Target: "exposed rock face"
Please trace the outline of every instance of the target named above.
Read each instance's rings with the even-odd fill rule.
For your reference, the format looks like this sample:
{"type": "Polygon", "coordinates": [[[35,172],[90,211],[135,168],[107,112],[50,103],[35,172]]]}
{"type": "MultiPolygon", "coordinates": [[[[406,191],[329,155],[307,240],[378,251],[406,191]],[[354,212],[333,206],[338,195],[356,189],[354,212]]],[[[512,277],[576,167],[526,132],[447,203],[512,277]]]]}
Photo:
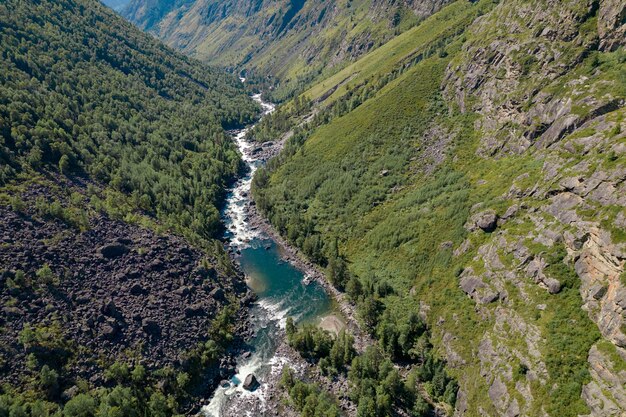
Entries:
{"type": "MultiPolygon", "coordinates": [[[[583,25],[596,11],[594,2],[573,0],[565,1],[552,0],[544,4],[540,2],[512,2],[498,7],[491,13],[479,19],[472,27],[476,41],[465,46],[464,59],[460,63],[451,65],[446,83],[447,94],[465,111],[476,111],[483,115],[478,127],[484,132],[480,152],[486,156],[509,153],[522,153],[533,144],[545,148],[584,123],[591,117],[596,117],[620,107],[624,103],[609,94],[601,97],[593,97],[587,94],[573,94],[568,97],[555,97],[539,88],[565,74],[575,65],[581,62],[588,50],[599,43],[598,35],[583,29],[583,25]],[[572,108],[583,104],[591,110],[582,115],[571,112],[572,108]],[[506,31],[516,35],[507,37],[497,35],[496,27],[506,31]],[[521,103],[531,103],[530,110],[525,111],[521,103]],[[557,17],[550,11],[557,8],[559,12],[557,17]],[[472,105],[466,101],[472,95],[472,105]]],[[[616,26],[614,15],[624,6],[608,1],[602,2],[601,11],[607,16],[600,19],[600,26],[606,26],[604,37],[608,40],[617,30],[607,28],[616,26]]],[[[576,81],[572,80],[571,88],[575,91],[576,81]]]]}
{"type": "Polygon", "coordinates": [[[385,16],[389,13],[385,13],[386,10],[394,9],[402,12],[402,8],[412,10],[415,14],[421,18],[426,18],[439,10],[450,2],[449,0],[431,0],[427,1],[419,0],[373,0],[370,7],[371,13],[377,16],[385,16]]]}
{"type": "MultiPolygon", "coordinates": [[[[616,252],[617,247],[606,240],[607,236],[593,229],[580,251],[580,256],[576,263],[576,270],[582,281],[581,294],[585,303],[585,307],[598,326],[604,338],[613,344],[622,352],[626,345],[626,335],[624,331],[626,320],[626,287],[619,277],[624,269],[624,262],[626,255],[623,251],[616,252]]],[[[599,366],[593,362],[598,356],[598,352],[592,352],[589,357],[593,368],[599,366]]],[[[606,378],[607,372],[596,372],[594,376],[606,378]]],[[[595,384],[602,384],[596,379],[595,384]]]]}
{"type": "MultiPolygon", "coordinates": [[[[207,339],[211,321],[228,303],[224,294],[232,294],[240,298],[248,292],[242,278],[214,270],[210,274],[205,264],[214,261],[180,237],[156,234],[150,230],[98,215],[90,219],[90,230],[81,232],[56,219],[43,220],[30,211],[20,215],[5,207],[0,207],[0,297],[5,308],[0,316],[4,330],[1,336],[2,382],[16,383],[24,372],[26,351],[16,337],[25,327],[58,326],[60,342],[67,341],[70,354],[77,354],[72,376],[99,381],[106,366],[116,360],[133,361],[138,358],[127,357],[127,352],[135,351],[148,369],[180,365],[182,354],[207,339]],[[52,277],[38,272],[48,264],[52,277]],[[103,359],[104,369],[92,361],[95,357],[103,359]],[[21,283],[15,274],[23,270],[25,278],[21,283]]],[[[50,190],[34,187],[23,197],[29,201],[37,197],[50,195],[50,190]]]]}
{"type": "MultiPolygon", "coordinates": [[[[473,235],[453,251],[456,257],[475,250],[477,255],[459,277],[459,287],[475,302],[479,315],[493,324],[485,333],[478,352],[492,412],[482,409],[484,415],[532,415],[529,406],[533,401],[531,381],[549,381],[550,377],[541,348],[543,335],[532,319],[519,314],[515,301],[535,305],[537,318],[550,308],[550,301],[537,303],[539,286],[550,297],[557,297],[567,284],[553,274],[557,263],[566,264],[579,280],[582,306],[603,336],[590,350],[588,360],[592,381],[584,387],[582,395],[593,416],[612,416],[625,414],[624,392],[626,333],[626,282],[624,278],[626,247],[623,237],[626,201],[626,169],[623,164],[624,146],[624,97],[611,77],[591,79],[572,70],[597,50],[614,51],[625,44],[626,4],[622,1],[562,1],[530,2],[514,0],[500,3],[493,11],[474,22],[461,56],[455,58],[450,65],[442,87],[452,107],[479,115],[474,125],[481,133],[478,154],[485,158],[500,158],[509,155],[527,156],[542,161],[541,175],[533,177],[523,174],[512,183],[509,192],[500,197],[508,208],[487,219],[483,208],[475,207],[466,227],[473,235]],[[562,246],[567,253],[563,259],[550,260],[544,254],[562,246]],[[511,364],[519,361],[526,372],[525,377],[515,381],[511,364]],[[518,337],[522,340],[513,348],[510,340],[518,337]],[[492,232],[485,240],[483,230],[492,232]]],[[[460,392],[455,415],[462,416],[470,412],[466,394],[460,392]]],[[[473,386],[474,381],[462,381],[461,388],[473,386]]]]}
{"type": "MultiPolygon", "coordinates": [[[[542,153],[544,164],[541,177],[525,189],[514,184],[504,198],[511,198],[516,202],[500,218],[501,225],[476,250],[477,254],[472,263],[459,277],[459,286],[476,303],[479,314],[495,323],[486,333],[478,350],[481,363],[481,373],[489,386],[488,395],[499,415],[528,415],[528,405],[532,403],[531,380],[548,381],[550,377],[541,348],[543,335],[531,320],[517,313],[511,299],[513,289],[516,299],[529,304],[536,297],[533,285],[544,288],[552,297],[561,291],[564,283],[550,273],[551,262],[564,262],[579,278],[582,307],[597,326],[603,337],[589,351],[589,364],[592,381],[584,387],[582,395],[594,416],[619,415],[624,412],[623,386],[626,340],[626,287],[623,277],[626,260],[626,244],[618,239],[622,216],[605,210],[610,209],[623,214],[626,173],[622,165],[605,165],[600,169],[592,163],[594,155],[602,155],[606,148],[622,153],[620,144],[624,139],[624,133],[608,135],[607,131],[624,132],[604,117],[599,117],[581,128],[587,128],[590,136],[574,134],[560,140],[542,153]],[[546,251],[562,245],[567,253],[563,260],[549,261],[533,244],[546,251]],[[513,381],[511,364],[518,361],[527,369],[525,378],[511,386],[513,381]],[[586,157],[566,163],[562,155],[576,155],[574,149],[582,149],[586,157]],[[523,235],[513,231],[515,225],[529,224],[523,235]],[[513,349],[509,340],[521,337],[524,342],[513,349]],[[522,395],[528,400],[523,404],[514,400],[516,395],[522,395]],[[609,361],[606,349],[615,352],[609,361]]],[[[467,224],[475,236],[484,235],[477,222],[485,212],[477,212],[467,224]]],[[[455,255],[460,256],[472,249],[471,238],[455,249],[455,255]]],[[[539,315],[550,305],[536,304],[536,310],[539,315]]],[[[457,408],[457,415],[464,415],[462,401],[457,408]]],[[[455,355],[450,360],[458,361],[455,355]]]]}
{"type": "Polygon", "coordinates": [[[626,351],[617,347],[617,355],[612,358],[605,351],[601,351],[596,344],[592,348],[589,354],[589,362],[591,366],[590,370],[593,380],[592,382],[584,387],[582,395],[594,415],[605,417],[623,415],[624,405],[626,402],[626,371],[619,369],[616,360],[626,360],[626,351]]]}
{"type": "Polygon", "coordinates": [[[600,38],[600,49],[613,51],[626,44],[626,4],[620,0],[605,0],[600,2],[598,17],[598,31],[600,38]]]}

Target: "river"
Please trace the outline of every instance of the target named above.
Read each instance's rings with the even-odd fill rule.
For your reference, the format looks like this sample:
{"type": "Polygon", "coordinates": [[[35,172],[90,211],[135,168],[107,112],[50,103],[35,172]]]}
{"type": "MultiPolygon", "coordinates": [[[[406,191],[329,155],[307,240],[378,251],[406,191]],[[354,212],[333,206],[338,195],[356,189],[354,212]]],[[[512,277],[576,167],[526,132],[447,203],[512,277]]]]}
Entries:
{"type": "MultiPolygon", "coordinates": [[[[270,374],[279,372],[288,359],[276,353],[284,335],[284,329],[287,317],[293,317],[296,322],[318,322],[333,311],[333,303],[321,285],[314,281],[308,283],[302,271],[282,259],[280,247],[272,238],[250,225],[247,218],[250,201],[252,177],[259,166],[265,162],[254,155],[254,150],[258,145],[247,142],[245,137],[250,127],[234,133],[233,137],[242,155],[243,159],[249,168],[247,174],[239,179],[229,194],[223,216],[227,231],[225,236],[232,248],[240,254],[237,259],[246,277],[248,285],[259,298],[250,311],[251,323],[256,333],[251,342],[251,354],[247,357],[241,356],[237,361],[237,373],[228,383],[221,386],[216,390],[208,405],[203,408],[203,414],[210,417],[222,417],[226,408],[236,406],[235,402],[243,404],[254,397],[262,411],[268,392],[267,386],[262,383],[270,374]],[[246,376],[253,373],[261,383],[260,388],[253,392],[245,391],[241,385],[246,376]]],[[[262,100],[260,95],[256,95],[252,98],[263,107],[263,117],[275,110],[274,106],[262,100]]],[[[251,410],[240,410],[240,415],[253,415],[251,410]]]]}

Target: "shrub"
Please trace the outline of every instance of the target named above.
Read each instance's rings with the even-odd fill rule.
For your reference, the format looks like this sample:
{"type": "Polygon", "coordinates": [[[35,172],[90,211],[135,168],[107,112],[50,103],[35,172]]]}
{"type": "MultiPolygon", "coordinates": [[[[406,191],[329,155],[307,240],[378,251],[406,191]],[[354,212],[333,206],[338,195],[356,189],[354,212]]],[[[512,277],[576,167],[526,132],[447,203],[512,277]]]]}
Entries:
{"type": "Polygon", "coordinates": [[[96,411],[97,403],[94,398],[87,394],[79,394],[67,402],[63,410],[63,417],[94,417],[96,411]]]}
{"type": "Polygon", "coordinates": [[[52,271],[48,264],[43,265],[36,273],[37,278],[39,283],[46,286],[54,285],[58,285],[60,283],[58,278],[52,271]]]}

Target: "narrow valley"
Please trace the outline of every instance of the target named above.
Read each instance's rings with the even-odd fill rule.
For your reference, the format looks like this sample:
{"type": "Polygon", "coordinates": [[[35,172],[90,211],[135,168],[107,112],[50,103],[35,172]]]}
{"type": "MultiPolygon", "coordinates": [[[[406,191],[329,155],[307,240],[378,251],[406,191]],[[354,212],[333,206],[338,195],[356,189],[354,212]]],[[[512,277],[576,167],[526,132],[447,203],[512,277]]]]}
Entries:
{"type": "Polygon", "coordinates": [[[2,0],[0,10],[0,417],[626,417],[626,0],[2,0]]]}
{"type": "MultiPolygon", "coordinates": [[[[280,143],[272,143],[262,148],[249,141],[246,136],[252,127],[231,133],[246,164],[246,174],[237,181],[229,194],[223,216],[227,231],[225,237],[230,250],[246,277],[246,282],[258,298],[248,313],[254,334],[249,343],[249,349],[237,359],[237,373],[228,380],[224,380],[202,412],[211,417],[234,416],[241,415],[241,409],[254,416],[273,415],[272,410],[268,407],[270,388],[275,389],[283,366],[292,362],[293,353],[286,348],[284,330],[287,317],[293,317],[299,322],[318,323],[333,312],[332,301],[321,286],[315,281],[309,281],[303,272],[286,260],[283,250],[261,226],[251,218],[251,185],[254,174],[259,166],[265,163],[267,158],[275,155],[280,149],[280,143]],[[254,380],[245,380],[254,376],[254,380]]],[[[252,96],[263,108],[263,117],[275,111],[272,104],[262,101],[261,94],[252,96]]],[[[270,405],[277,405],[274,400],[270,405]]]]}

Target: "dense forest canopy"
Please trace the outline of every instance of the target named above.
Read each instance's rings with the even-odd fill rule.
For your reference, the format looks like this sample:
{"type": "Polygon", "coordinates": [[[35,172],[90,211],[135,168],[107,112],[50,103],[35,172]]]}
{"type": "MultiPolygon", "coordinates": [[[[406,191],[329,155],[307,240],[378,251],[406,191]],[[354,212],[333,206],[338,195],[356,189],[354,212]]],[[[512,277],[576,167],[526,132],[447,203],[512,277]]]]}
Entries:
{"type": "Polygon", "coordinates": [[[173,224],[180,224],[205,237],[213,235],[219,228],[217,205],[226,183],[239,169],[239,156],[224,130],[252,120],[257,110],[234,77],[187,59],[140,32],[97,1],[91,0],[75,0],[29,2],[10,0],[0,4],[0,162],[0,183],[6,183],[19,172],[28,169],[54,168],[67,173],[85,174],[97,181],[133,196],[140,207],[173,224]]]}
{"type": "Polygon", "coordinates": [[[0,297],[3,307],[0,317],[0,416],[174,416],[188,409],[218,370],[235,333],[232,323],[239,310],[238,297],[246,292],[220,242],[213,240],[221,228],[218,209],[228,184],[240,170],[240,158],[226,130],[251,122],[260,110],[234,76],[184,57],[140,31],[97,0],[10,0],[0,2],[0,249],[0,297]],[[205,291],[194,311],[186,310],[190,288],[198,295],[205,291]],[[181,332],[168,329],[182,322],[191,335],[180,340],[181,332]],[[186,239],[166,233],[167,229],[194,239],[186,239]],[[170,290],[184,285],[181,295],[170,290]]]}

